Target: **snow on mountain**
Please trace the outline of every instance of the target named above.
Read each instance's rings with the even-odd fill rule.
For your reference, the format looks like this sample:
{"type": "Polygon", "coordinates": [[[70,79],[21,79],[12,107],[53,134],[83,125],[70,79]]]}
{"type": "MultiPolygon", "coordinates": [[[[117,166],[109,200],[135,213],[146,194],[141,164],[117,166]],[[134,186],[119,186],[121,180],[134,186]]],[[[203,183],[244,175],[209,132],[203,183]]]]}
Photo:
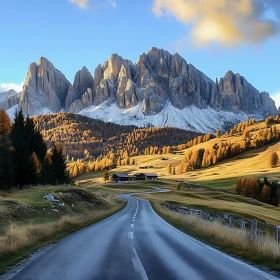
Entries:
{"type": "MultiPolygon", "coordinates": [[[[13,120],[15,116],[16,110],[17,112],[20,108],[21,107],[17,104],[7,110],[6,111],[6,112],[11,120],[13,120]]],[[[35,112],[32,116],[47,114],[53,114],[55,113],[48,108],[43,108],[43,109],[35,111],[35,112]]]]}
{"type": "Polygon", "coordinates": [[[6,111],[6,112],[8,115],[11,121],[12,119],[13,121],[16,111],[19,110],[19,106],[18,104],[16,105],[11,108],[7,110],[6,111]]]}
{"type": "Polygon", "coordinates": [[[139,127],[146,127],[151,126],[162,127],[166,126],[179,128],[204,133],[214,132],[220,127],[230,123],[233,124],[242,121],[246,121],[250,116],[244,113],[236,113],[225,111],[216,111],[208,106],[206,109],[200,109],[193,105],[185,108],[181,110],[174,107],[169,101],[162,111],[157,114],[145,116],[142,111],[142,102],[138,103],[135,107],[128,109],[121,109],[115,104],[111,104],[106,101],[97,106],[91,106],[79,112],[79,114],[108,122],[112,122],[123,125],[135,125],[139,127]]]}
{"type": "Polygon", "coordinates": [[[4,107],[4,105],[6,101],[8,98],[18,94],[15,90],[12,89],[4,92],[2,92],[0,94],[0,108],[4,107]]]}

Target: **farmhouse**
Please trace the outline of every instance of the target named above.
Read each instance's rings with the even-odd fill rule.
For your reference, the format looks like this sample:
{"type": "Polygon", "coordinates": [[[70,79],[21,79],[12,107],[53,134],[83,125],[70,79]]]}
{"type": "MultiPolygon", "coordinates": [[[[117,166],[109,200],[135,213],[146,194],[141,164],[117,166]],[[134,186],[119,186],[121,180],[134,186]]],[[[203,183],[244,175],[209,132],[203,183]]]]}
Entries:
{"type": "Polygon", "coordinates": [[[146,180],[157,180],[158,179],[158,175],[154,173],[150,173],[152,174],[145,174],[146,176],[146,180]]]}
{"type": "Polygon", "coordinates": [[[156,174],[151,174],[141,173],[137,173],[133,175],[136,177],[136,180],[156,180],[158,179],[158,175],[156,174]]]}
{"type": "Polygon", "coordinates": [[[136,180],[146,180],[146,175],[143,173],[137,173],[133,175],[136,177],[136,180]]]}
{"type": "Polygon", "coordinates": [[[129,177],[131,177],[124,173],[116,173],[112,175],[112,183],[128,183],[129,181],[129,177]]]}

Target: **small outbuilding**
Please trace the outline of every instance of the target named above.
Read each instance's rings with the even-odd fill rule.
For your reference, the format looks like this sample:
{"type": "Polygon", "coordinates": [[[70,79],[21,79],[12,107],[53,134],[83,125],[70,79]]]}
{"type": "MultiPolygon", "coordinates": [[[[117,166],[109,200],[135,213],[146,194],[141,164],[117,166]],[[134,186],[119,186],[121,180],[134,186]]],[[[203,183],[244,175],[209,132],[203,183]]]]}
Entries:
{"type": "Polygon", "coordinates": [[[142,173],[138,173],[134,174],[134,176],[136,179],[137,180],[146,180],[146,174],[142,173]]]}
{"type": "Polygon", "coordinates": [[[148,169],[153,168],[153,166],[140,166],[139,169],[148,169]]]}
{"type": "Polygon", "coordinates": [[[129,181],[129,177],[131,177],[124,173],[116,173],[114,174],[113,174],[111,178],[112,178],[112,183],[128,183],[129,181]]]}
{"type": "Polygon", "coordinates": [[[154,173],[149,173],[151,174],[145,174],[146,176],[146,180],[158,180],[158,175],[154,173]]]}

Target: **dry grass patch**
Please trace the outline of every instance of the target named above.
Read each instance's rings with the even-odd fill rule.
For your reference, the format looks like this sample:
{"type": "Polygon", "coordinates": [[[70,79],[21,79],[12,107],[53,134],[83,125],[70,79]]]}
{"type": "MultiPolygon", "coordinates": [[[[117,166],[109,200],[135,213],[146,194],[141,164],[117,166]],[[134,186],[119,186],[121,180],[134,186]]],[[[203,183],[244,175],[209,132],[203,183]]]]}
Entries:
{"type": "Polygon", "coordinates": [[[280,271],[280,248],[276,241],[275,237],[268,233],[259,236],[255,238],[252,237],[249,231],[245,231],[235,228],[230,228],[218,222],[212,222],[204,220],[196,216],[185,215],[163,208],[158,202],[154,202],[153,206],[157,213],[173,225],[181,230],[213,245],[217,246],[223,250],[258,264],[264,265],[272,269],[280,271]]]}
{"type": "Polygon", "coordinates": [[[28,224],[20,225],[12,223],[7,226],[6,227],[4,235],[0,236],[0,273],[3,273],[7,267],[18,261],[40,247],[56,241],[66,235],[105,218],[113,214],[121,209],[125,206],[125,201],[111,201],[111,208],[103,210],[88,211],[82,214],[70,216],[63,216],[56,221],[38,224],[28,224]]]}

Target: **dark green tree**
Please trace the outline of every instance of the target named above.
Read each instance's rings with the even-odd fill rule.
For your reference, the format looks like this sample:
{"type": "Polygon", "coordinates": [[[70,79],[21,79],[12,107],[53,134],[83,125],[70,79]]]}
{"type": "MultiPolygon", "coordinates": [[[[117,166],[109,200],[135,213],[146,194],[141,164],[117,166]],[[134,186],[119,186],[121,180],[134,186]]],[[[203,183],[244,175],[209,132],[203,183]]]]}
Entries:
{"type": "Polygon", "coordinates": [[[11,138],[13,149],[13,160],[14,172],[15,176],[14,178],[14,182],[17,186],[21,187],[26,184],[29,184],[29,180],[28,177],[29,173],[28,169],[29,163],[29,158],[31,154],[29,144],[28,142],[29,138],[28,136],[26,140],[25,126],[25,122],[23,113],[21,109],[15,114],[14,123],[13,124],[11,134],[11,138]]]}
{"type": "Polygon", "coordinates": [[[2,109],[0,112],[0,189],[8,189],[10,188],[13,181],[13,167],[12,162],[13,164],[12,151],[10,137],[11,127],[11,123],[9,118],[5,111],[2,109]]]}
{"type": "Polygon", "coordinates": [[[54,183],[57,184],[69,183],[69,173],[67,170],[66,160],[63,151],[62,147],[57,143],[55,143],[52,148],[51,153],[51,158],[53,174],[54,183]]]}

